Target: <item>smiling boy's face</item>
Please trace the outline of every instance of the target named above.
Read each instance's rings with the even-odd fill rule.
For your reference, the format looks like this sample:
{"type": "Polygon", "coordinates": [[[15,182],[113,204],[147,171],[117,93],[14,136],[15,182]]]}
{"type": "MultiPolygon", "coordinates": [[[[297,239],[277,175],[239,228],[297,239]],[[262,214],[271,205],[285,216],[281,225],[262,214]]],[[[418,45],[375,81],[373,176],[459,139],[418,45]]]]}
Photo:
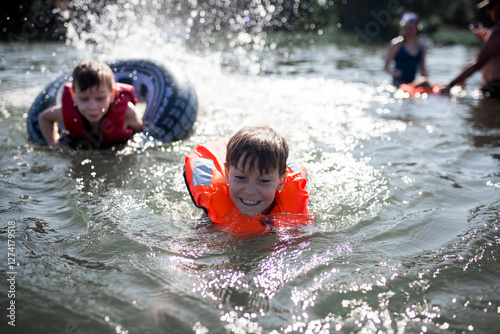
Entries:
{"type": "MultiPolygon", "coordinates": [[[[254,162],[253,168],[250,168],[250,160],[245,167],[240,163],[236,166],[229,166],[226,172],[226,181],[229,185],[229,193],[230,197],[241,214],[253,217],[262,214],[268,214],[272,209],[272,205],[274,201],[276,191],[282,191],[285,181],[285,176],[280,176],[278,169],[262,174],[257,166],[257,162],[254,162]]],[[[243,156],[239,161],[243,160],[243,156]]]]}
{"type": "Polygon", "coordinates": [[[81,114],[92,124],[97,124],[104,116],[108,109],[113,98],[113,93],[107,86],[103,85],[96,86],[92,86],[85,90],[81,91],[75,86],[75,102],[81,114]]]}

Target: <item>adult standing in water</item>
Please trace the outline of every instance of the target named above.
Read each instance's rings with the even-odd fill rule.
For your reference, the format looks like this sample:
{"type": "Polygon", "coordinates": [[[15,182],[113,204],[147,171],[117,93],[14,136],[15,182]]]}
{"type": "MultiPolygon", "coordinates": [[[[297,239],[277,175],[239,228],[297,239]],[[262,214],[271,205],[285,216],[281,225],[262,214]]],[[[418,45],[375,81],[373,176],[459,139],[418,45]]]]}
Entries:
{"type": "MultiPolygon", "coordinates": [[[[500,98],[500,30],[497,24],[489,30],[485,37],[485,42],[474,59],[466,66],[464,70],[447,85],[442,88],[442,93],[448,94],[454,85],[461,84],[470,76],[478,70],[482,69],[483,81],[481,89],[486,97],[491,97],[500,98]]],[[[487,11],[493,21],[500,22],[500,0],[484,0],[477,5],[478,9],[483,9],[487,11]]]]}
{"type": "Polygon", "coordinates": [[[393,76],[393,85],[398,86],[404,83],[409,83],[414,82],[418,68],[422,76],[427,76],[425,60],[426,56],[426,47],[418,40],[418,33],[421,27],[420,20],[418,16],[414,13],[404,13],[400,23],[402,27],[401,35],[393,39],[388,48],[388,52],[385,61],[384,70],[393,76]],[[392,69],[393,62],[395,63],[392,69]]]}

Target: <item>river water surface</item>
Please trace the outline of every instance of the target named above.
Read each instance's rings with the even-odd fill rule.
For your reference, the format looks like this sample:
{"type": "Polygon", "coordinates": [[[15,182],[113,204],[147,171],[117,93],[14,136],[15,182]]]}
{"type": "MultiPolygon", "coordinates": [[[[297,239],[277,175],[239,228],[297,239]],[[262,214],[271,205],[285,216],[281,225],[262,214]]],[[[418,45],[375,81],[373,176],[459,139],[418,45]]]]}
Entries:
{"type": "MultiPolygon", "coordinates": [[[[468,88],[451,98],[440,96],[410,98],[392,89],[382,68],[385,48],[311,42],[281,45],[244,34],[236,34],[226,47],[189,48],[184,42],[158,38],[150,43],[139,31],[132,42],[144,45],[127,49],[85,46],[77,38],[67,44],[0,44],[0,216],[1,277],[15,277],[15,281],[0,280],[1,332],[6,333],[386,333],[494,332],[500,328],[500,234],[499,230],[500,177],[500,107],[481,98],[477,89],[481,76],[471,77],[468,88]],[[45,85],[89,56],[101,59],[146,58],[175,65],[187,73],[194,85],[201,105],[193,135],[182,141],[149,147],[134,145],[118,152],[60,152],[28,142],[26,131],[27,111],[45,85]],[[198,143],[228,138],[243,125],[269,125],[287,138],[294,158],[309,170],[310,207],[315,222],[305,228],[249,238],[238,237],[197,222],[201,212],[193,206],[182,177],[183,159],[198,143]],[[15,300],[15,328],[8,324],[9,304],[15,300]],[[15,252],[15,268],[8,268],[9,251],[15,252]],[[259,47],[245,48],[247,39],[259,47]],[[15,240],[15,249],[9,247],[9,236],[15,240]]],[[[476,50],[459,45],[429,48],[428,66],[432,82],[447,82],[473,57],[476,50]]]]}

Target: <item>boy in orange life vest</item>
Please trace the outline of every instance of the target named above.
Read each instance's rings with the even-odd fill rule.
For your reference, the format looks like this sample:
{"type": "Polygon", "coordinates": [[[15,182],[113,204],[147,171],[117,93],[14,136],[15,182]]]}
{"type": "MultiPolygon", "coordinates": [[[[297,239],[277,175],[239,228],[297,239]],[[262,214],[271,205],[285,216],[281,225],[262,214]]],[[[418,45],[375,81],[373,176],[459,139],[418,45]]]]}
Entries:
{"type": "Polygon", "coordinates": [[[64,144],[94,147],[105,147],[124,143],[136,132],[142,131],[142,120],[135,108],[136,101],[132,86],[114,82],[114,75],[110,67],[105,63],[95,60],[81,62],[73,71],[73,83],[67,83],[65,86],[61,105],[52,106],[40,113],[38,120],[41,132],[48,146],[63,147],[55,123],[64,121],[64,127],[69,133],[69,140],[64,144]]]}
{"type": "Polygon", "coordinates": [[[307,215],[308,192],[305,188],[307,182],[303,170],[294,166],[287,165],[288,153],[288,146],[284,138],[269,127],[259,126],[243,127],[234,135],[227,144],[223,141],[199,145],[186,157],[184,175],[188,189],[196,206],[203,209],[212,222],[219,224],[236,224],[241,228],[245,223],[249,230],[266,228],[263,217],[281,213],[307,215]]]}

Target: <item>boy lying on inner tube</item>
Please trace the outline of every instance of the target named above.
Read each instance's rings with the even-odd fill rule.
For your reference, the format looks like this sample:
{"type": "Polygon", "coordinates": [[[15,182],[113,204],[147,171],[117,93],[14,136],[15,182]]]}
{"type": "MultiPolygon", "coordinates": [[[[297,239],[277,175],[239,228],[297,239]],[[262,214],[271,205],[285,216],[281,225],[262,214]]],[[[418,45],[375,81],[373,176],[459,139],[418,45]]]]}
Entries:
{"type": "Polygon", "coordinates": [[[254,126],[241,128],[227,143],[222,141],[199,145],[185,158],[184,177],[194,204],[204,210],[204,215],[223,229],[239,233],[252,233],[265,231],[277,227],[310,223],[307,205],[309,197],[306,187],[307,181],[305,171],[292,164],[287,165],[288,155],[288,146],[284,138],[269,127],[254,126]]]}
{"type": "Polygon", "coordinates": [[[143,125],[141,117],[137,113],[135,106],[136,100],[132,86],[114,82],[114,74],[108,65],[99,61],[92,60],[82,62],[73,70],[73,82],[65,85],[61,104],[50,107],[40,113],[38,121],[42,135],[49,146],[54,147],[68,146],[86,148],[104,148],[126,143],[129,138],[136,132],[141,132],[143,125]],[[56,123],[63,121],[65,130],[69,133],[67,137],[59,138],[56,123]]]}

